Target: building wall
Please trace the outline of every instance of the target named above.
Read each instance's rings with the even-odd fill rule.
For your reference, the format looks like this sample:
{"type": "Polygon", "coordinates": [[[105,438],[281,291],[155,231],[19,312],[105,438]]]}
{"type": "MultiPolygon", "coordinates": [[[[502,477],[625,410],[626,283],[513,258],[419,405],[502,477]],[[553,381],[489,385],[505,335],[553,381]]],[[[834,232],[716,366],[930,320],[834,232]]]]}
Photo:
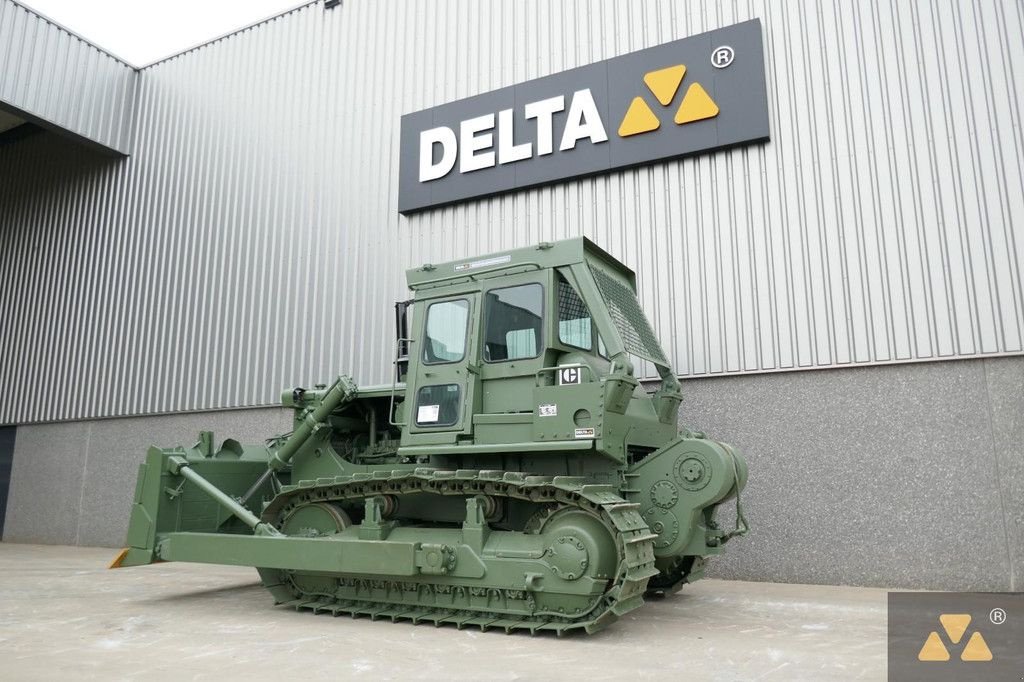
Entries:
{"type": "Polygon", "coordinates": [[[315,3],[139,71],[129,158],[88,160],[42,135],[0,148],[0,319],[12,321],[0,329],[0,423],[26,423],[272,404],[283,386],[316,382],[346,370],[364,384],[385,381],[393,349],[390,302],[405,297],[404,268],[585,233],[638,271],[642,302],[680,375],[701,376],[1021,353],[1024,330],[1022,279],[1024,204],[1024,90],[1016,81],[1024,71],[1024,18],[1015,2],[860,4],[836,0],[822,3],[504,2],[348,0],[330,11],[315,3]],[[772,142],[500,196],[406,217],[397,215],[397,149],[401,114],[754,17],[763,22],[772,142]]]}
{"type": "Polygon", "coordinates": [[[123,154],[129,152],[137,71],[133,67],[13,0],[0,0],[0,108],[89,144],[98,149],[123,154]]]}
{"type": "Polygon", "coordinates": [[[682,422],[740,447],[748,458],[751,481],[741,500],[754,528],[749,536],[734,542],[713,572],[719,577],[803,583],[865,585],[941,590],[1021,591],[1024,567],[1024,358],[1002,358],[685,381],[682,422]]]}
{"type": "MultiPolygon", "coordinates": [[[[726,555],[715,560],[711,575],[735,579],[953,590],[1021,590],[1024,567],[1024,465],[1020,443],[1024,442],[1024,357],[686,380],[682,424],[742,447],[750,467],[750,482],[741,499],[753,531],[729,544],[726,555]]],[[[149,444],[192,444],[199,429],[214,427],[219,440],[231,436],[252,440],[290,429],[289,414],[280,408],[19,426],[4,541],[120,546],[124,543],[138,464],[149,444]]],[[[731,523],[731,509],[723,515],[723,523],[731,523]]]]}

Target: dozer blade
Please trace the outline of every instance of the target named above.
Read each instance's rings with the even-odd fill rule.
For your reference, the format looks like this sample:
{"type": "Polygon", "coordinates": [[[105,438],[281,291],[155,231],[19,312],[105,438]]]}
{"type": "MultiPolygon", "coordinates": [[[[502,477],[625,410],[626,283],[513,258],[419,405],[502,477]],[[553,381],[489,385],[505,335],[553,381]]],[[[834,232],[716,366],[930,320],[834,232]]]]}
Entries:
{"type": "MultiPolygon", "coordinates": [[[[148,451],[145,462],[140,465],[127,537],[127,546],[111,564],[110,568],[127,567],[149,564],[160,560],[157,550],[159,542],[170,533],[181,532],[215,533],[228,535],[251,534],[252,530],[230,513],[194,484],[179,473],[179,469],[171,465],[171,459],[187,461],[188,467],[232,498],[240,498],[267,470],[266,459],[231,456],[206,457],[196,451],[164,450],[154,447],[148,451]]],[[[270,493],[270,482],[258,490],[245,507],[258,516],[261,499],[270,493]]]]}

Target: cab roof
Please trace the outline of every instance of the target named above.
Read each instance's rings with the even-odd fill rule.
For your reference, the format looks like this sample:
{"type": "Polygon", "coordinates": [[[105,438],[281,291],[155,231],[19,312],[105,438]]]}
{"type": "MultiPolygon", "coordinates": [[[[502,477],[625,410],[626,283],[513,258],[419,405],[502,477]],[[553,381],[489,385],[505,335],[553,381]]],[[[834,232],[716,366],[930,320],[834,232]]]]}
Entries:
{"type": "Polygon", "coordinates": [[[635,293],[636,287],[635,272],[584,236],[552,242],[542,242],[534,246],[497,252],[485,255],[438,264],[425,264],[421,267],[410,269],[406,271],[408,286],[412,291],[460,283],[486,275],[489,279],[505,271],[520,272],[525,268],[548,269],[588,262],[596,262],[622,275],[629,283],[635,293]]]}

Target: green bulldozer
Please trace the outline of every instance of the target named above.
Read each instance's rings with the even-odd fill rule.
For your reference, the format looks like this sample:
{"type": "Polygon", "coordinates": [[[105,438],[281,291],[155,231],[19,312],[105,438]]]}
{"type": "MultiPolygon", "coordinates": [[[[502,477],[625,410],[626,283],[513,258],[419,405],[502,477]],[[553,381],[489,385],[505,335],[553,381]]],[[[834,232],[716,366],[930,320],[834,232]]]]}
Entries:
{"type": "Polygon", "coordinates": [[[634,272],[583,237],[407,271],[414,299],[396,304],[395,372],[392,384],[361,389],[346,375],[331,384],[285,391],[281,402],[294,411],[293,431],[250,446],[228,438],[217,450],[212,432],[202,432],[193,447],[151,448],[139,470],[126,545],[111,567],[177,561],[254,566],[277,603],[314,612],[534,632],[597,631],[643,603],[645,595],[672,592],[703,575],[707,559],[748,529],[738,502],[748,474],[744,458],[730,446],[677,427],[681,388],[638,302],[634,272]],[[634,362],[656,371],[661,384],[649,393],[635,376],[634,362]],[[735,499],[736,522],[723,529],[714,519],[719,504],[735,499]]]}

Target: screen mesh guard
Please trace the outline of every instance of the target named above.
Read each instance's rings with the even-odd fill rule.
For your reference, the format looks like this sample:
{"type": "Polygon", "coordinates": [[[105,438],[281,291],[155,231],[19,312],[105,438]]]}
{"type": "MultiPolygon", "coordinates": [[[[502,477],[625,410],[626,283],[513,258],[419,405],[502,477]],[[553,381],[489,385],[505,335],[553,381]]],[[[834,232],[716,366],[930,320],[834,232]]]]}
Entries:
{"type": "Polygon", "coordinates": [[[624,345],[625,350],[629,353],[666,367],[668,364],[650,324],[631,289],[592,264],[588,265],[624,345]]]}

